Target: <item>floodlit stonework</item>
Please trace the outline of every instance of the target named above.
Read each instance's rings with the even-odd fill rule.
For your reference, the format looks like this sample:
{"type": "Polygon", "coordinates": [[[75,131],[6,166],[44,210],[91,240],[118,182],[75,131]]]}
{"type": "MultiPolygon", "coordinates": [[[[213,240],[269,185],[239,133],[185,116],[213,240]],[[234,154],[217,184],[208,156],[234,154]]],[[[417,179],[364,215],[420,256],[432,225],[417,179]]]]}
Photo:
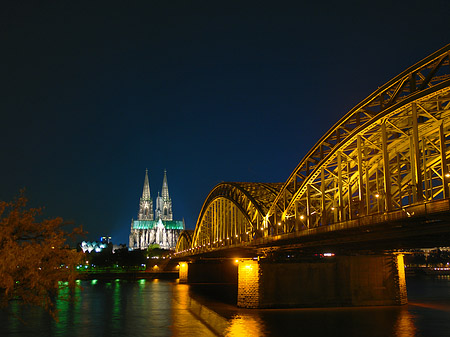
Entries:
{"type": "Polygon", "coordinates": [[[153,213],[153,201],[150,194],[148,171],[146,170],[142,197],[140,199],[138,216],[138,220],[131,220],[131,229],[129,239],[129,245],[130,249],[147,249],[150,245],[157,244],[160,248],[167,249],[175,249],[178,238],[180,234],[184,229],[184,221],[173,220],[172,202],[169,195],[166,170],[164,173],[161,196],[158,192],[155,211],[153,213]]]}

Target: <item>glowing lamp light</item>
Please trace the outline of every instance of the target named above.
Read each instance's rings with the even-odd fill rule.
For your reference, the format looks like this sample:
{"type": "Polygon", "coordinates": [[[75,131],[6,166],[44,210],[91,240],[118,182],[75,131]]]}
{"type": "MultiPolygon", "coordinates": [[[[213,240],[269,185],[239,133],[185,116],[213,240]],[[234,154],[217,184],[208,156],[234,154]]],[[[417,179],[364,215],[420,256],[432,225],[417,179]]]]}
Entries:
{"type": "Polygon", "coordinates": [[[378,194],[377,192],[374,196],[376,197],[374,198],[379,198],[380,196],[379,192],[378,194]]]}
{"type": "Polygon", "coordinates": [[[445,176],[446,178],[450,178],[450,173],[446,173],[445,176]]]}
{"type": "Polygon", "coordinates": [[[234,259],[236,260],[234,261],[236,264],[240,262],[239,261],[238,259],[234,259]]]}
{"type": "Polygon", "coordinates": [[[305,216],[303,215],[301,215],[300,218],[302,220],[304,220],[305,216]]]}
{"type": "Polygon", "coordinates": [[[332,209],[334,212],[335,208],[336,207],[331,207],[331,211],[332,209]]]}
{"type": "Polygon", "coordinates": [[[278,222],[278,226],[281,226],[281,222],[278,222]]]}

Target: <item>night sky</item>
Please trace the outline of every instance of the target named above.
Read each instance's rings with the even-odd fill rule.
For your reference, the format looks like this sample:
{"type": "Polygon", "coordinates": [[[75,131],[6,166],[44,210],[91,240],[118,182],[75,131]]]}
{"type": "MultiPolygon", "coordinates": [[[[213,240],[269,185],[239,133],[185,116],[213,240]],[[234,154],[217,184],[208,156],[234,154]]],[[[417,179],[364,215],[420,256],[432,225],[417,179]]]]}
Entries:
{"type": "Polygon", "coordinates": [[[168,181],[175,219],[185,219],[187,229],[193,229],[204,200],[211,189],[221,181],[284,182],[302,158],[324,133],[356,104],[399,73],[450,42],[450,4],[449,0],[435,1],[224,1],[18,1],[3,1],[0,7],[0,95],[1,131],[0,200],[12,200],[24,187],[31,206],[45,206],[45,217],[60,216],[83,226],[88,231],[87,240],[96,240],[102,235],[111,235],[114,243],[127,243],[131,218],[136,218],[144,180],[145,168],[149,170],[151,193],[154,201],[162,186],[163,170],[167,169],[168,181]]]}

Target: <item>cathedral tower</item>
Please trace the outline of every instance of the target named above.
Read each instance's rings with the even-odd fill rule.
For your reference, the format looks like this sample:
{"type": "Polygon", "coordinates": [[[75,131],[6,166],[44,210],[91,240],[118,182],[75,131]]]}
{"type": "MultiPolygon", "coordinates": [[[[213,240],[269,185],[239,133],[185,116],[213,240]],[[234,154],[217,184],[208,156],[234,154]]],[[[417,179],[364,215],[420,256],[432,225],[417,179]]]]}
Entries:
{"type": "Polygon", "coordinates": [[[140,199],[140,203],[138,216],[138,220],[153,220],[153,202],[151,198],[150,191],[149,181],[148,176],[148,170],[146,169],[142,196],[140,199]]]}
{"type": "Polygon", "coordinates": [[[164,173],[163,184],[160,196],[159,192],[156,201],[155,213],[153,213],[153,206],[150,194],[150,189],[148,175],[148,170],[146,170],[143,191],[139,206],[138,220],[132,220],[129,238],[129,249],[146,249],[150,246],[155,244],[164,249],[175,249],[179,236],[185,227],[184,220],[173,220],[172,206],[172,202],[169,195],[166,170],[164,173]]]}
{"type": "Polygon", "coordinates": [[[172,202],[169,196],[168,186],[167,179],[167,174],[165,169],[164,173],[161,196],[159,193],[156,202],[155,219],[158,220],[158,219],[165,220],[173,220],[172,206],[172,202]]]}

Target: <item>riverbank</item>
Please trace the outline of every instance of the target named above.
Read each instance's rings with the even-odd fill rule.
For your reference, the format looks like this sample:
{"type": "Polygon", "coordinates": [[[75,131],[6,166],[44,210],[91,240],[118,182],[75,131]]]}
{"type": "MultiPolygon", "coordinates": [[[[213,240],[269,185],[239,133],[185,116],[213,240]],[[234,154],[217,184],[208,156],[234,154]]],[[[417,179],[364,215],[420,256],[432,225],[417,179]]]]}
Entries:
{"type": "Polygon", "coordinates": [[[84,280],[91,280],[95,279],[106,280],[121,279],[128,280],[151,279],[174,280],[178,279],[178,271],[161,271],[157,272],[151,271],[135,271],[111,272],[113,271],[101,272],[91,271],[89,272],[85,272],[79,273],[77,279],[84,280]]]}
{"type": "Polygon", "coordinates": [[[424,275],[433,276],[450,275],[450,268],[446,267],[409,267],[405,269],[405,274],[408,276],[419,276],[424,275]]]}

